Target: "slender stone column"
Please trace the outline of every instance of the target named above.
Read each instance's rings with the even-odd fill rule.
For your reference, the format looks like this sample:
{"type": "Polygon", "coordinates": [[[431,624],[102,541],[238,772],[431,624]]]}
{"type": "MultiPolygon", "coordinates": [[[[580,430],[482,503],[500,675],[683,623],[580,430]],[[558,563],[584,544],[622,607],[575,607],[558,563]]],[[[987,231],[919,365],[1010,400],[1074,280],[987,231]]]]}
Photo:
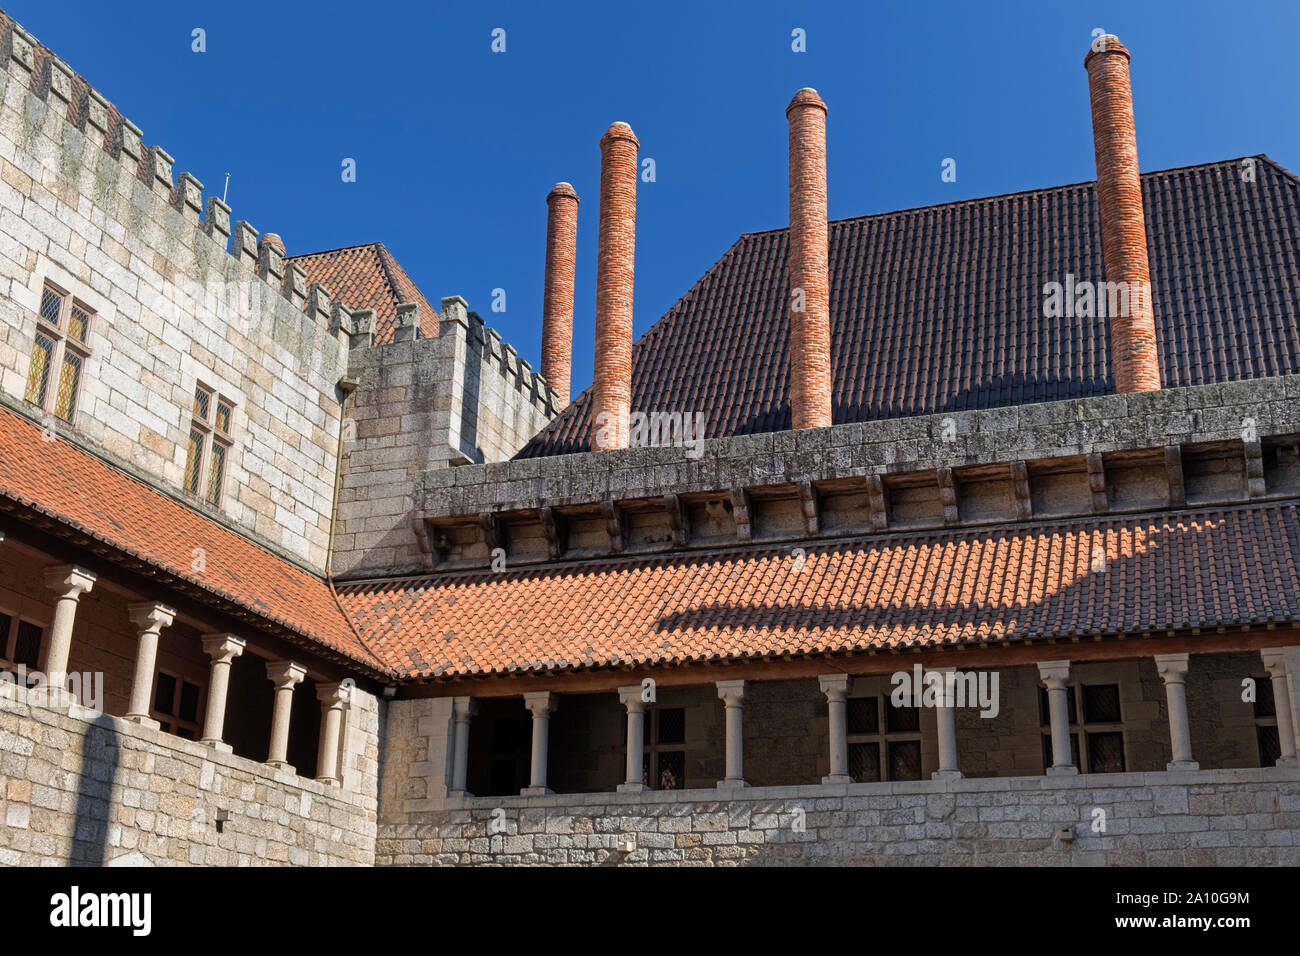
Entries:
{"type": "Polygon", "coordinates": [[[150,717],[150,698],[156,667],[156,659],[161,629],[172,625],[176,611],[167,605],[155,602],[143,602],[128,605],[129,618],[138,630],[138,643],[133,681],[126,719],[157,730],[159,722],[150,717]]]}
{"type": "Polygon", "coordinates": [[[45,586],[58,594],[50,632],[50,639],[45,652],[42,668],[46,679],[48,705],[52,707],[64,707],[76,700],[67,689],[67,670],[76,611],[81,594],[91,590],[98,576],[83,568],[72,565],[63,565],[45,569],[45,586]]]}
{"type": "Polygon", "coordinates": [[[342,781],[338,760],[339,746],[344,711],[350,703],[350,684],[338,682],[317,685],[317,696],[322,708],[322,714],[316,780],[327,785],[341,785],[342,781]]]}
{"type": "Polygon", "coordinates": [[[941,682],[938,689],[939,704],[936,708],[936,719],[939,767],[932,775],[932,779],[961,778],[957,752],[955,720],[955,703],[950,692],[949,676],[955,674],[956,668],[949,668],[930,669],[929,673],[939,674],[941,682]]]}
{"type": "Polygon", "coordinates": [[[1283,658],[1287,666],[1287,701],[1290,708],[1293,736],[1296,740],[1298,758],[1300,758],[1300,680],[1296,679],[1300,672],[1300,645],[1293,645],[1283,648],[1283,658]]]}
{"type": "Polygon", "coordinates": [[[467,790],[468,749],[471,718],[480,711],[478,701],[471,697],[458,697],[453,700],[454,731],[452,771],[448,796],[465,797],[472,796],[467,790]]]}
{"type": "Polygon", "coordinates": [[[1199,770],[1199,764],[1193,760],[1185,692],[1185,680],[1189,662],[1189,654],[1184,653],[1155,655],[1157,669],[1165,684],[1171,736],[1172,761],[1167,765],[1167,770],[1199,770]]]}
{"type": "Polygon", "coordinates": [[[212,659],[207,698],[203,736],[200,742],[216,750],[228,753],[233,749],[222,740],[231,662],[245,650],[245,641],[230,633],[215,633],[202,636],[201,642],[203,650],[212,659]]]}
{"type": "Polygon", "coordinates": [[[1070,660],[1039,662],[1038,667],[1041,679],[1047,689],[1049,708],[1053,762],[1047,770],[1048,775],[1069,775],[1078,773],[1078,768],[1073,765],[1069,725],[1069,697],[1070,689],[1066,683],[1069,676],[1070,660]]]}
{"type": "Polygon", "coordinates": [[[745,787],[749,785],[743,779],[743,708],[745,692],[745,680],[729,680],[716,683],[719,698],[725,702],[726,740],[726,778],[718,783],[719,788],[745,787]]]}
{"type": "Polygon", "coordinates": [[[288,740],[294,687],[306,677],[306,667],[291,661],[267,662],[266,668],[267,676],[273,683],[275,690],[273,714],[267,764],[278,769],[294,772],[295,768],[287,762],[288,740]]]}
{"type": "Polygon", "coordinates": [[[829,775],[822,778],[824,784],[852,782],[848,770],[846,700],[849,687],[849,674],[820,675],[819,680],[821,690],[826,696],[828,704],[829,738],[829,775]]]}
{"type": "Polygon", "coordinates": [[[540,795],[552,793],[546,786],[547,772],[549,723],[550,714],[557,708],[556,694],[544,691],[525,693],[524,698],[526,706],[532,714],[532,736],[530,785],[520,792],[524,795],[540,795]]]}
{"type": "Polygon", "coordinates": [[[646,702],[643,698],[642,686],[638,684],[618,688],[620,700],[627,710],[626,763],[626,780],[617,787],[618,792],[642,792],[649,789],[643,782],[645,719],[646,715],[646,702]]]}
{"type": "Polygon", "coordinates": [[[1295,731],[1296,729],[1292,721],[1289,678],[1285,648],[1278,647],[1261,650],[1264,665],[1270,677],[1272,685],[1280,748],[1280,756],[1276,763],[1277,766],[1296,766],[1298,762],[1295,731]]]}

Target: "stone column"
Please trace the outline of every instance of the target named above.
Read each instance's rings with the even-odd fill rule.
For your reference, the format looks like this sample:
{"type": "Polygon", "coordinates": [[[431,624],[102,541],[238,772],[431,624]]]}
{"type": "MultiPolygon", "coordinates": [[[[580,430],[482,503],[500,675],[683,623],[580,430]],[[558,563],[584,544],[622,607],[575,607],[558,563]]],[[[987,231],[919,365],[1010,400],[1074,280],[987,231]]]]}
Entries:
{"type": "Polygon", "coordinates": [[[1193,760],[1185,692],[1185,680],[1189,662],[1189,654],[1183,653],[1155,655],[1156,667],[1165,684],[1171,736],[1172,760],[1167,766],[1167,770],[1199,770],[1199,764],[1193,760]]]}
{"type": "Polygon", "coordinates": [[[317,696],[321,704],[322,712],[316,780],[327,785],[341,785],[342,781],[338,762],[338,758],[343,712],[350,702],[350,684],[338,682],[317,685],[317,696]]]}
{"type": "Polygon", "coordinates": [[[306,677],[306,667],[291,661],[275,661],[266,663],[267,678],[272,681],[275,689],[272,721],[267,764],[275,768],[294,772],[295,768],[287,762],[288,740],[294,687],[306,677]]]}
{"type": "Polygon", "coordinates": [[[642,792],[649,789],[643,782],[644,748],[646,709],[646,703],[642,695],[642,687],[638,684],[618,688],[620,700],[625,706],[627,714],[626,761],[626,778],[624,783],[617,785],[618,792],[642,792]]]}
{"type": "Polygon", "coordinates": [[[938,703],[936,710],[936,718],[939,768],[932,773],[932,779],[954,779],[962,777],[959,767],[956,738],[955,717],[955,702],[950,691],[949,675],[955,674],[955,667],[932,669],[927,673],[939,674],[938,703]]]}
{"type": "Polygon", "coordinates": [[[1078,773],[1078,768],[1073,765],[1069,723],[1069,697],[1070,689],[1066,683],[1069,676],[1070,660],[1038,662],[1040,677],[1047,689],[1049,708],[1053,762],[1046,772],[1050,775],[1069,775],[1078,773]]]}
{"type": "Polygon", "coordinates": [[[159,722],[150,717],[150,698],[156,667],[156,659],[161,629],[172,625],[176,611],[167,605],[155,602],[143,602],[128,605],[129,618],[138,630],[138,643],[133,681],[126,719],[157,730],[159,722]]]}
{"type": "Polygon", "coordinates": [[[729,680],[716,683],[719,698],[725,702],[726,740],[726,778],[718,783],[719,788],[742,787],[748,786],[743,777],[743,707],[745,692],[745,680],[729,680]]]}
{"type": "Polygon", "coordinates": [[[1296,766],[1298,762],[1296,745],[1295,728],[1292,719],[1289,678],[1285,647],[1262,649],[1261,654],[1265,668],[1270,677],[1273,691],[1280,750],[1280,756],[1276,763],[1277,766],[1296,766]]]}
{"type": "Polygon", "coordinates": [[[57,593],[56,604],[50,631],[50,639],[45,652],[42,669],[45,674],[49,706],[66,706],[75,700],[67,688],[67,670],[76,611],[82,594],[91,590],[98,576],[83,568],[72,565],[62,565],[45,569],[45,586],[57,593]]]}
{"type": "Polygon", "coordinates": [[[1287,699],[1290,708],[1293,736],[1296,740],[1298,758],[1300,758],[1300,680],[1296,679],[1300,672],[1300,645],[1294,645],[1283,648],[1283,658],[1286,663],[1287,689],[1287,699]]]}
{"type": "Polygon", "coordinates": [[[233,659],[243,653],[246,645],[245,641],[230,633],[215,633],[202,636],[201,642],[203,650],[212,659],[207,699],[203,736],[200,742],[222,752],[230,753],[233,749],[222,740],[230,670],[233,659]]]}
{"type": "Polygon", "coordinates": [[[557,708],[556,694],[545,691],[525,693],[524,698],[526,706],[532,714],[532,735],[530,785],[520,792],[524,795],[540,795],[552,793],[546,786],[547,772],[549,720],[551,713],[557,708]]]}
{"type": "Polygon", "coordinates": [[[458,697],[453,699],[453,719],[454,723],[453,742],[453,757],[449,796],[462,797],[472,796],[467,790],[468,749],[471,718],[479,711],[478,701],[471,697],[458,697]]]}
{"type": "Polygon", "coordinates": [[[846,701],[850,679],[848,674],[820,675],[819,680],[821,690],[826,696],[828,704],[829,734],[829,775],[822,778],[824,784],[852,782],[848,771],[846,701]]]}

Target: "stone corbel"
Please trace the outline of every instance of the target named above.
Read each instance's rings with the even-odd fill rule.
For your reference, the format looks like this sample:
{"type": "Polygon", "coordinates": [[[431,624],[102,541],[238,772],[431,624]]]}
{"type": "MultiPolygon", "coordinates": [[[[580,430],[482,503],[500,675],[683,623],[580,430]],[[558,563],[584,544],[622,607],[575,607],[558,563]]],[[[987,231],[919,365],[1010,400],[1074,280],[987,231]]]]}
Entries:
{"type": "Polygon", "coordinates": [[[809,536],[814,536],[818,534],[818,502],[816,492],[810,481],[801,481],[797,483],[797,492],[800,500],[804,531],[809,536]]]}

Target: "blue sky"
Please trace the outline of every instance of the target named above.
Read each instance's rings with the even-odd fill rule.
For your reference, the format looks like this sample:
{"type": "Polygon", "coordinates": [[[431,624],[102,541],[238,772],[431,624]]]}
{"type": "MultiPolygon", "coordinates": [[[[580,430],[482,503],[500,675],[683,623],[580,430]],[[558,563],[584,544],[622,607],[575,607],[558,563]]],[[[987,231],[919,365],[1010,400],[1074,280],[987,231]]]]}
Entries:
{"type": "Polygon", "coordinates": [[[572,182],[581,197],[574,352],[574,394],[591,381],[600,135],[616,119],[630,123],[656,167],[656,182],[639,184],[635,327],[642,334],[744,232],[780,227],[788,222],[785,106],[796,89],[812,85],[828,103],[829,204],[832,219],[1095,178],[1084,57],[1095,27],[1117,34],[1131,51],[1140,166],[1152,170],[1263,152],[1299,171],[1300,3],[1118,2],[695,3],[420,3],[286,2],[260,5],[139,0],[128,5],[85,0],[4,0],[3,7],[143,128],[146,145],[159,144],[219,196],[227,172],[233,217],[282,235],[291,255],[382,239],[433,302],[459,293],[536,366],[538,361],[547,191],[558,180],[572,182]],[[942,160],[956,159],[956,183],[941,182],[942,160]],[[357,182],[342,181],[343,159],[356,159],[357,182]],[[191,51],[194,28],[206,30],[206,53],[191,51]],[[792,51],[791,31],[805,30],[807,52],[792,51]],[[505,29],[506,52],[491,51],[493,29],[505,29]],[[495,288],[506,290],[504,314],[490,311],[495,288]]]}

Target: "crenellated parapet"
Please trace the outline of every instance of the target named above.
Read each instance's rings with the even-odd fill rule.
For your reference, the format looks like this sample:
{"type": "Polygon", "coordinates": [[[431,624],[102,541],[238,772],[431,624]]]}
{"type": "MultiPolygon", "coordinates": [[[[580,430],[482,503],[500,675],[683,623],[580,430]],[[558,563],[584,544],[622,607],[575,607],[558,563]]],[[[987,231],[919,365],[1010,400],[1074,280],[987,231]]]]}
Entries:
{"type": "MultiPolygon", "coordinates": [[[[24,86],[142,184],[153,195],[158,196],[186,222],[208,237],[247,271],[271,287],[294,307],[311,313],[305,273],[297,266],[287,263],[283,246],[264,251],[258,241],[259,231],[246,221],[231,222],[231,207],[214,195],[204,202],[202,182],[190,172],[175,170],[175,159],[160,145],[145,146],[142,130],[125,116],[104,96],[4,12],[0,10],[0,67],[10,80],[24,86]]],[[[331,312],[328,307],[313,314],[324,317],[324,327],[329,328],[331,312]]]]}

